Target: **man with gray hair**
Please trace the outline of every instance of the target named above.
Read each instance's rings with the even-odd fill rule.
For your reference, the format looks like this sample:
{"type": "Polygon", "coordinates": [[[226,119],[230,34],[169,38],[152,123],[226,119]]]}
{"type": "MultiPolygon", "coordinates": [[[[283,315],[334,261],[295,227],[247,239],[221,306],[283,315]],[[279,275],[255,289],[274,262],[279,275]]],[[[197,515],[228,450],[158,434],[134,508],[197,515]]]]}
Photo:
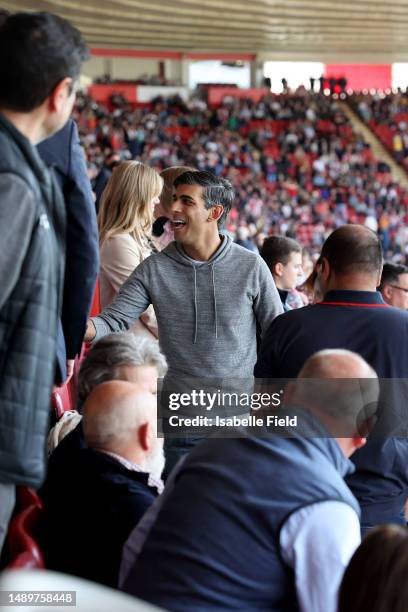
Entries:
{"type": "Polygon", "coordinates": [[[98,384],[111,380],[123,380],[143,385],[152,393],[156,393],[157,378],[162,378],[166,374],[167,368],[166,360],[161,352],[157,342],[144,338],[137,337],[131,333],[114,333],[106,336],[93,345],[81,367],[78,380],[78,407],[79,411],[92,389],[98,384]]]}
{"type": "Polygon", "coordinates": [[[70,463],[61,472],[49,474],[42,492],[45,510],[41,539],[47,568],[76,575],[111,586],[116,586],[122,549],[124,542],[133,528],[160,491],[160,484],[151,477],[151,471],[160,461],[163,467],[162,441],[157,438],[156,420],[157,416],[155,396],[140,385],[116,380],[99,384],[91,391],[83,406],[83,431],[86,447],[73,454],[70,463]]]}
{"type": "MultiPolygon", "coordinates": [[[[78,380],[78,411],[82,412],[82,407],[89,395],[96,386],[107,381],[120,380],[134,383],[151,393],[156,393],[157,380],[165,375],[167,368],[166,360],[162,354],[157,343],[146,338],[138,338],[129,332],[120,334],[111,334],[104,337],[91,348],[80,369],[78,380]]],[[[62,439],[51,455],[48,464],[48,477],[57,477],[60,472],[70,465],[74,454],[79,450],[86,447],[81,421],[74,429],[62,439]]],[[[155,474],[158,478],[162,474],[156,470],[155,474]]]]}

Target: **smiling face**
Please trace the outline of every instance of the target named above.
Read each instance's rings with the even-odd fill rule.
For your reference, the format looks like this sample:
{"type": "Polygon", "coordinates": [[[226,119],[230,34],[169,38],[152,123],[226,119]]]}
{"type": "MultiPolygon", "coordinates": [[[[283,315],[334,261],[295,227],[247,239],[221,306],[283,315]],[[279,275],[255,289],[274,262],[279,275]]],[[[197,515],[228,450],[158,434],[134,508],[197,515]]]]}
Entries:
{"type": "Polygon", "coordinates": [[[215,206],[206,210],[203,194],[204,194],[204,188],[197,185],[180,185],[176,188],[173,198],[173,202],[171,206],[171,219],[175,240],[185,245],[194,245],[214,233],[218,234],[218,230],[217,219],[219,215],[219,207],[222,211],[222,206],[215,206]]]}

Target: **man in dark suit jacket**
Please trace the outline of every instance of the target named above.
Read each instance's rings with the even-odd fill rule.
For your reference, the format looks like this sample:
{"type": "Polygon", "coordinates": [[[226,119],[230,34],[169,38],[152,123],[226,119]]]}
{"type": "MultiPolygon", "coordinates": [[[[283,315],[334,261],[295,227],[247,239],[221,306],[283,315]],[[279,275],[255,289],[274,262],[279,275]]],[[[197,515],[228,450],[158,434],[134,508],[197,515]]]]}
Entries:
{"type": "Polygon", "coordinates": [[[113,587],[117,586],[119,569],[123,545],[134,527],[161,490],[162,483],[149,475],[152,470],[160,461],[162,467],[162,441],[156,438],[156,400],[154,395],[146,391],[145,387],[124,381],[110,381],[95,387],[84,404],[82,424],[86,447],[72,454],[72,461],[61,466],[60,471],[50,471],[42,491],[45,508],[45,516],[40,537],[47,568],[72,574],[113,587]]]}
{"type": "Polygon", "coordinates": [[[83,152],[80,143],[76,123],[71,119],[64,128],[52,137],[39,144],[38,150],[43,160],[49,165],[53,166],[65,200],[67,218],[66,263],[62,315],[59,328],[57,348],[56,384],[64,383],[72,375],[74,358],[80,353],[87,320],[92,302],[95,284],[99,268],[98,232],[97,228],[95,206],[83,152]]]}

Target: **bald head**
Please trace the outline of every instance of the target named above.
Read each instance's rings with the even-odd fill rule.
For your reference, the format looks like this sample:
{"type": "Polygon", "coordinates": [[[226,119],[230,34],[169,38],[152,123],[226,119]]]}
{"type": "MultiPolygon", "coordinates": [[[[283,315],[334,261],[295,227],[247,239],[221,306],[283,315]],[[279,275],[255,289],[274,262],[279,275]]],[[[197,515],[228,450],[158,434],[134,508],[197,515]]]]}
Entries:
{"type": "Polygon", "coordinates": [[[308,359],[297,377],[311,379],[315,378],[322,379],[327,379],[378,378],[372,367],[359,355],[351,351],[340,349],[328,349],[317,352],[308,359]]]}
{"type": "Polygon", "coordinates": [[[370,275],[376,277],[381,273],[382,265],[382,250],[379,238],[372,230],[362,225],[350,224],[341,227],[332,232],[325,242],[322,248],[321,258],[326,258],[335,274],[339,276],[354,274],[361,274],[370,275]]]}
{"type": "Polygon", "coordinates": [[[352,431],[356,431],[362,422],[373,416],[375,412],[379,393],[379,385],[376,373],[366,361],[359,355],[350,351],[338,349],[331,349],[318,352],[309,358],[300,372],[290,397],[291,402],[318,413],[322,421],[328,420],[337,423],[332,430],[336,432],[336,436],[345,436],[352,431]]]}
{"type": "Polygon", "coordinates": [[[124,456],[140,451],[140,441],[137,433],[141,427],[150,427],[154,432],[156,417],[156,397],[141,387],[135,384],[123,381],[110,381],[96,386],[88,397],[83,407],[83,428],[85,440],[88,446],[97,450],[106,450],[120,454],[124,456]]]}

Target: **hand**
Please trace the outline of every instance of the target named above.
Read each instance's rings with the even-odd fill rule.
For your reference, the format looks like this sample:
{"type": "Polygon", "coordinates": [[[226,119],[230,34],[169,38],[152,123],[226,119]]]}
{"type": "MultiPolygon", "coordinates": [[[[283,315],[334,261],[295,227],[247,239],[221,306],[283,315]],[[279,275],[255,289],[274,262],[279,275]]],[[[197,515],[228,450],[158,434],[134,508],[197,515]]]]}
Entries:
{"type": "Polygon", "coordinates": [[[66,360],[66,378],[59,384],[54,387],[54,390],[58,390],[59,388],[63,387],[69,383],[73,375],[74,371],[74,369],[75,359],[70,359],[66,360]]]}
{"type": "Polygon", "coordinates": [[[67,359],[66,364],[67,378],[65,382],[66,385],[71,379],[74,373],[74,369],[75,359],[67,359]]]}
{"type": "Polygon", "coordinates": [[[96,329],[94,324],[92,320],[88,319],[87,323],[86,332],[84,338],[84,342],[86,343],[90,343],[95,338],[96,334],[96,329]]]}

